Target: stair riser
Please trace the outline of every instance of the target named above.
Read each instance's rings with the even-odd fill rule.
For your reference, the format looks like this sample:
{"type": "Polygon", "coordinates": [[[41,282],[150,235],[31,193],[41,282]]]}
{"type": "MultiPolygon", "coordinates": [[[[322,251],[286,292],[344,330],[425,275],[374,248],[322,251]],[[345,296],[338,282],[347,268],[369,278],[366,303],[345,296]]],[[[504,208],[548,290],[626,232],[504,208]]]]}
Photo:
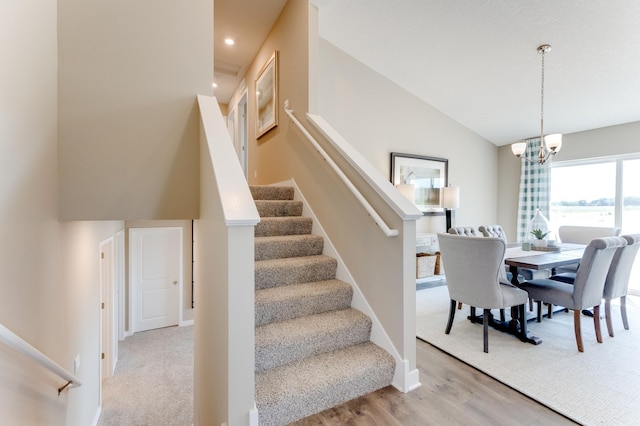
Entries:
{"type": "Polygon", "coordinates": [[[312,256],[322,254],[324,246],[324,240],[320,237],[314,238],[296,240],[284,241],[277,243],[256,241],[255,246],[255,260],[282,259],[282,258],[312,256]]]}
{"type": "MultiPolygon", "coordinates": [[[[256,372],[273,368],[309,357],[369,341],[371,329],[371,320],[364,315],[357,322],[350,321],[346,324],[327,330],[320,330],[316,333],[306,335],[296,339],[291,339],[285,336],[280,340],[268,345],[260,345],[260,342],[256,342],[256,372]]],[[[259,335],[255,338],[259,341],[259,335]]]]}
{"type": "Polygon", "coordinates": [[[274,322],[287,320],[304,316],[322,313],[337,310],[350,308],[353,292],[351,288],[348,288],[326,294],[321,294],[308,297],[304,297],[269,303],[260,304],[256,304],[255,315],[256,325],[262,325],[274,322]]]}
{"type": "Polygon", "coordinates": [[[261,268],[256,263],[255,272],[255,288],[260,289],[269,288],[282,285],[286,285],[334,279],[336,275],[337,263],[334,259],[328,261],[309,264],[299,266],[297,265],[278,267],[261,268]]]}
{"type": "Polygon", "coordinates": [[[298,217],[301,216],[303,207],[302,202],[296,201],[257,201],[255,202],[259,215],[262,217],[279,217],[294,216],[298,217]]]}
{"type": "Polygon", "coordinates": [[[250,191],[254,200],[293,200],[294,194],[294,187],[274,186],[250,186],[250,191]]]}
{"type": "Polygon", "coordinates": [[[312,218],[303,217],[289,217],[284,220],[276,220],[273,218],[264,218],[255,226],[255,237],[270,236],[297,235],[311,234],[313,223],[312,218]]]}

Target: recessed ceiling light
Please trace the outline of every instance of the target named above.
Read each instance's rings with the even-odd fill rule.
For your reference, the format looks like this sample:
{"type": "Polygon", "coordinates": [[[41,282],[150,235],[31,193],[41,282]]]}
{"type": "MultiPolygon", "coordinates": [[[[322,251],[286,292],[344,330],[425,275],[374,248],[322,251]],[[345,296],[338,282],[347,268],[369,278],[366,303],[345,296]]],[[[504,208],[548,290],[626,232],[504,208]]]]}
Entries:
{"type": "Polygon", "coordinates": [[[228,37],[224,39],[225,44],[231,46],[235,44],[235,42],[232,38],[228,37]]]}
{"type": "Polygon", "coordinates": [[[217,88],[218,86],[219,85],[215,82],[213,82],[212,85],[213,88],[217,88]]]}

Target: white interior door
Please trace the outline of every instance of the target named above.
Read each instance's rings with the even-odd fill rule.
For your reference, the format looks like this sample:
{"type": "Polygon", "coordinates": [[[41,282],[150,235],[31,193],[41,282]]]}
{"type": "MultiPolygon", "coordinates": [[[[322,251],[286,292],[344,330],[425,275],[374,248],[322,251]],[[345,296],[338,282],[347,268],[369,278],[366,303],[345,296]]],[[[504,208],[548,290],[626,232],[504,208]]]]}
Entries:
{"type": "Polygon", "coordinates": [[[132,305],[132,327],[135,332],[177,325],[179,321],[179,313],[180,293],[182,286],[182,228],[136,228],[130,230],[131,261],[132,305]]]}

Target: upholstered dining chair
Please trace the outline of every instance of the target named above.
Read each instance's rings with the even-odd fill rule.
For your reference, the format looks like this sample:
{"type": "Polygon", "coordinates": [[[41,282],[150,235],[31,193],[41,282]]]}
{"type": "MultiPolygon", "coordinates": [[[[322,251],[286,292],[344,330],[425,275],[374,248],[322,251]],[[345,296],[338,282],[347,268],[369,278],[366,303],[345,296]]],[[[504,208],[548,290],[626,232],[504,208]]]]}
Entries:
{"type": "Polygon", "coordinates": [[[640,247],[640,234],[633,234],[631,235],[621,235],[627,242],[626,246],[618,249],[613,258],[605,283],[603,297],[605,300],[605,316],[608,332],[610,337],[614,337],[611,315],[611,300],[619,298],[621,313],[623,324],[625,330],[629,330],[628,320],[626,310],[626,298],[631,271],[637,254],[640,247]]]}
{"type": "Polygon", "coordinates": [[[563,282],[550,279],[536,279],[522,283],[518,286],[527,292],[537,303],[538,322],[541,322],[541,303],[543,302],[565,307],[574,311],[574,329],[577,346],[580,352],[584,351],[581,333],[581,310],[593,307],[594,311],[593,319],[597,341],[602,344],[600,325],[599,310],[601,302],[606,278],[614,255],[617,249],[626,245],[626,239],[619,237],[606,237],[592,240],[585,249],[573,284],[563,282]]]}
{"type": "Polygon", "coordinates": [[[508,283],[500,283],[500,272],[503,268],[506,243],[500,238],[471,237],[441,233],[438,236],[442,260],[447,271],[446,282],[451,300],[449,316],[445,333],[450,334],[456,310],[456,302],[460,302],[483,309],[483,337],[484,353],[488,352],[488,327],[492,309],[503,309],[516,306],[519,308],[520,330],[522,337],[526,336],[526,324],[524,308],[527,301],[527,293],[508,283]]]}
{"type": "MultiPolygon", "coordinates": [[[[603,227],[585,226],[565,225],[558,228],[558,236],[561,242],[566,243],[581,244],[588,245],[592,239],[613,236],[619,236],[621,232],[621,229],[617,227],[603,227]]],[[[560,274],[570,272],[574,273],[577,271],[579,264],[566,265],[558,268],[554,271],[554,274],[560,274]]]]}
{"type": "Polygon", "coordinates": [[[473,236],[475,237],[477,235],[475,230],[473,227],[463,226],[460,226],[456,227],[452,227],[448,229],[448,233],[454,235],[469,236],[473,236]]]}

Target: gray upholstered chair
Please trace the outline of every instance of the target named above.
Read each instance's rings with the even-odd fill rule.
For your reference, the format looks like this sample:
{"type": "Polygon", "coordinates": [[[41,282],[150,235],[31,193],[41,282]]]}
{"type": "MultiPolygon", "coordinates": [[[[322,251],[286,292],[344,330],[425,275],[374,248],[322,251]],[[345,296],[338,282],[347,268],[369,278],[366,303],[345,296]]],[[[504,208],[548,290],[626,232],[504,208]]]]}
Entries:
{"type": "Polygon", "coordinates": [[[457,227],[452,227],[448,229],[448,233],[453,235],[470,236],[476,236],[476,232],[474,228],[472,227],[459,226],[457,227]]]}
{"type": "MultiPolygon", "coordinates": [[[[481,234],[486,237],[498,237],[503,239],[508,244],[508,240],[505,232],[501,225],[481,225],[478,229],[481,234]]],[[[518,281],[537,279],[540,278],[548,278],[551,274],[551,272],[546,270],[533,270],[521,268],[518,275],[518,281]]],[[[503,277],[511,283],[512,275],[509,271],[506,275],[503,277]]],[[[533,310],[533,304],[531,300],[529,304],[531,310],[533,310]]],[[[505,271],[508,268],[505,264],[505,271]]]]}
{"type": "Polygon", "coordinates": [[[614,256],[607,276],[604,288],[603,297],[605,300],[605,315],[608,332],[612,338],[614,335],[611,318],[611,300],[620,298],[620,306],[623,324],[624,328],[628,331],[629,327],[626,311],[626,296],[628,289],[630,274],[640,246],[640,234],[634,234],[621,236],[628,242],[626,246],[618,249],[614,256]]]}
{"type": "Polygon", "coordinates": [[[519,287],[527,291],[530,297],[537,301],[538,317],[538,322],[541,322],[541,302],[562,306],[569,309],[574,310],[574,327],[577,345],[580,352],[584,351],[581,333],[581,310],[593,307],[594,311],[593,318],[597,341],[602,344],[600,326],[599,309],[602,299],[605,281],[614,255],[617,249],[626,245],[626,239],[619,237],[606,237],[592,240],[586,248],[583,255],[573,284],[547,279],[538,279],[521,283],[519,287]]]}
{"type": "Polygon", "coordinates": [[[438,235],[442,260],[447,271],[446,281],[451,301],[449,317],[445,333],[450,334],[456,309],[456,302],[460,302],[483,309],[483,332],[484,352],[488,352],[488,327],[491,309],[501,309],[518,306],[520,310],[520,332],[522,337],[526,336],[526,324],[524,308],[527,301],[527,293],[510,284],[500,282],[500,272],[503,268],[506,243],[500,238],[471,237],[442,233],[438,235]]]}
{"type": "Polygon", "coordinates": [[[501,226],[502,225],[481,225],[478,229],[481,234],[486,237],[495,237],[502,238],[507,243],[507,238],[506,234],[501,226]]]}
{"type": "MultiPolygon", "coordinates": [[[[565,225],[558,228],[558,236],[561,242],[568,243],[589,245],[592,239],[613,236],[619,236],[621,232],[620,228],[614,227],[604,227],[582,226],[565,225]]],[[[560,274],[569,272],[575,273],[577,270],[579,265],[577,262],[576,264],[568,265],[561,267],[555,269],[554,274],[560,274]]]]}

